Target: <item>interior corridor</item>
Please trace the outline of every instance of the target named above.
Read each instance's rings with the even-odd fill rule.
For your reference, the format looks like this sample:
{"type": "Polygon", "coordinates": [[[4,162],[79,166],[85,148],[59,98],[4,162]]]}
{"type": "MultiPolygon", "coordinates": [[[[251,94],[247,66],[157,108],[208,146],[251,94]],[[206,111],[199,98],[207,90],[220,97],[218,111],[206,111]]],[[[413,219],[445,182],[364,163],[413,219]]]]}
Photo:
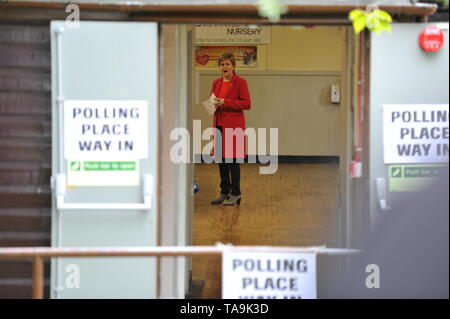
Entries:
{"type": "MultiPolygon", "coordinates": [[[[242,201],[240,206],[210,205],[210,201],[219,195],[219,174],[217,164],[195,164],[195,178],[201,188],[195,195],[193,235],[193,245],[213,245],[219,242],[237,245],[309,246],[324,245],[337,248],[337,220],[338,164],[279,164],[277,172],[271,175],[259,175],[260,164],[241,164],[241,183],[242,201]]],[[[191,298],[221,298],[221,257],[194,257],[192,270],[193,290],[191,298]]]]}

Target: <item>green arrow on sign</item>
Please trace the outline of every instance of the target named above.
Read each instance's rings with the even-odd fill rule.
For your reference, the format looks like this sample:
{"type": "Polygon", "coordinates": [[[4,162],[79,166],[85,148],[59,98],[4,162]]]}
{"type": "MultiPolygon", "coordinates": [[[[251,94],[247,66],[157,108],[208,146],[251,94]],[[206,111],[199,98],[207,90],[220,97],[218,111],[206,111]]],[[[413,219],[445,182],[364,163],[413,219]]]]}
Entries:
{"type": "Polygon", "coordinates": [[[391,177],[395,178],[402,177],[402,167],[392,167],[391,170],[391,177]]]}
{"type": "Polygon", "coordinates": [[[72,171],[80,171],[81,169],[81,165],[80,161],[73,161],[72,163],[71,161],[70,167],[72,171]]]}

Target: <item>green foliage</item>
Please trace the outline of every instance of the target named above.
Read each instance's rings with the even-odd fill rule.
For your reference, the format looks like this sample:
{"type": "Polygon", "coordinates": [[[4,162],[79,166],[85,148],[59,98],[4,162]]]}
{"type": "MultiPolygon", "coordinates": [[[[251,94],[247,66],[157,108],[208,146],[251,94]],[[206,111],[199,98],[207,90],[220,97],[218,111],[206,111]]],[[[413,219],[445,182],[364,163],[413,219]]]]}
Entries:
{"type": "Polygon", "coordinates": [[[288,10],[287,6],[280,3],[280,0],[259,0],[258,3],[258,7],[259,15],[263,17],[268,19],[270,22],[275,23],[279,21],[282,14],[286,14],[288,10]]]}
{"type": "Polygon", "coordinates": [[[367,27],[371,32],[375,31],[378,35],[384,30],[391,33],[391,25],[392,19],[390,15],[386,12],[382,10],[376,9],[370,11],[366,11],[359,9],[354,9],[349,14],[349,19],[353,22],[354,33],[358,34],[367,27]]]}

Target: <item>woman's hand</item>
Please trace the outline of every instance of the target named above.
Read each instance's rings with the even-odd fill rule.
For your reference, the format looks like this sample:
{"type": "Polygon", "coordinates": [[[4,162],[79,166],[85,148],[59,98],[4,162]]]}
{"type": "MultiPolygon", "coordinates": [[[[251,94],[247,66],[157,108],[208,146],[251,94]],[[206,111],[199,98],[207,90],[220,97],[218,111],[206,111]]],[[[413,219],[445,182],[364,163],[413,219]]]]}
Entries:
{"type": "Polygon", "coordinates": [[[220,98],[215,98],[215,102],[214,105],[216,109],[217,109],[223,106],[224,104],[224,99],[220,98]]]}

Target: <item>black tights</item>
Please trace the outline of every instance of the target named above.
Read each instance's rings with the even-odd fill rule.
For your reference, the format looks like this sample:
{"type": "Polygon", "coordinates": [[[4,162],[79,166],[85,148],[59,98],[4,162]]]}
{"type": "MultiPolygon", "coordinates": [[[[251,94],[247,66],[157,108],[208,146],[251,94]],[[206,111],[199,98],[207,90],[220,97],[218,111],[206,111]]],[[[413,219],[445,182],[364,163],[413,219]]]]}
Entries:
{"type": "MultiPolygon", "coordinates": [[[[236,161],[239,159],[227,159],[232,161],[231,163],[227,163],[225,158],[222,158],[222,162],[219,164],[219,168],[221,181],[220,186],[221,190],[221,194],[229,194],[231,189],[231,194],[235,196],[241,195],[240,188],[240,163],[236,161]]],[[[218,129],[222,135],[223,130],[223,126],[217,126],[217,130],[218,129]]],[[[221,138],[219,142],[219,147],[221,150],[222,141],[221,138]]]]}
{"type": "Polygon", "coordinates": [[[229,194],[231,189],[231,194],[235,196],[241,195],[240,188],[240,163],[226,163],[223,159],[222,163],[219,163],[219,168],[221,181],[220,186],[222,194],[229,194]],[[231,180],[229,179],[231,175],[231,180]]]}

